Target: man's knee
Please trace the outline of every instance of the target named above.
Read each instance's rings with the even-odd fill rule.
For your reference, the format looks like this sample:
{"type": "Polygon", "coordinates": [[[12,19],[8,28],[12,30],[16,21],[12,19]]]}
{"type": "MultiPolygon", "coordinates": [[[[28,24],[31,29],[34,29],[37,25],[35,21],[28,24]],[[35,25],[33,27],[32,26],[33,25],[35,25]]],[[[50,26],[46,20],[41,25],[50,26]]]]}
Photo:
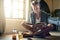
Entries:
{"type": "Polygon", "coordinates": [[[49,29],[50,27],[51,31],[53,28],[53,24],[48,24],[49,25],[47,25],[49,29]]]}

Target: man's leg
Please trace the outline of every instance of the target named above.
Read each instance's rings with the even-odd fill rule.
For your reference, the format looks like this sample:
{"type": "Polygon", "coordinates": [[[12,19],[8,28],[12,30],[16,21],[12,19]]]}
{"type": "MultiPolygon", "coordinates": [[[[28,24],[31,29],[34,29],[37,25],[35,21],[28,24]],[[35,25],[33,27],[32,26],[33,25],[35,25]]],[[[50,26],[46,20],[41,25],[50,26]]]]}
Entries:
{"type": "Polygon", "coordinates": [[[48,36],[48,33],[53,29],[53,25],[49,24],[48,25],[47,27],[42,27],[41,31],[35,33],[34,35],[36,35],[42,37],[48,36]]]}
{"type": "Polygon", "coordinates": [[[33,24],[31,27],[29,24],[25,23],[23,23],[23,27],[27,29],[33,33],[34,32],[33,28],[33,24]]]}

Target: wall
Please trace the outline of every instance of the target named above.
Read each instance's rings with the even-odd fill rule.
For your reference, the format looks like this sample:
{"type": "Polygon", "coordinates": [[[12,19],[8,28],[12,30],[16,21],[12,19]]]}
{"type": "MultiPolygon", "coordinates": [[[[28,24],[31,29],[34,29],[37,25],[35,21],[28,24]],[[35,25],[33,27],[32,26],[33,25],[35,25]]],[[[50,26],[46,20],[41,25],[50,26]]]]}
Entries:
{"type": "Polygon", "coordinates": [[[14,19],[7,19],[6,22],[5,33],[12,33],[13,28],[14,28],[18,31],[26,31],[26,30],[22,25],[22,23],[26,20],[14,19]]]}
{"type": "Polygon", "coordinates": [[[52,13],[53,13],[55,9],[60,9],[60,0],[45,0],[49,6],[51,14],[52,13]]]}
{"type": "Polygon", "coordinates": [[[60,0],[53,0],[53,5],[54,9],[60,9],[60,0]]]}
{"type": "Polygon", "coordinates": [[[53,11],[53,7],[52,0],[45,0],[49,7],[50,11],[51,14],[53,11]]]}

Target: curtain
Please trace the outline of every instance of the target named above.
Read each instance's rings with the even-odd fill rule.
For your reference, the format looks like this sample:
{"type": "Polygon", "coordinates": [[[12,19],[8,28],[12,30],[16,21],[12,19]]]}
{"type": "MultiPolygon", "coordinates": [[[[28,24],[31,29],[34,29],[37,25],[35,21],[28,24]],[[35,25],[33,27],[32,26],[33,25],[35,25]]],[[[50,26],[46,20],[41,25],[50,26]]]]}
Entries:
{"type": "Polygon", "coordinates": [[[4,33],[5,25],[5,21],[4,10],[3,1],[5,0],[0,0],[0,35],[4,33]]]}

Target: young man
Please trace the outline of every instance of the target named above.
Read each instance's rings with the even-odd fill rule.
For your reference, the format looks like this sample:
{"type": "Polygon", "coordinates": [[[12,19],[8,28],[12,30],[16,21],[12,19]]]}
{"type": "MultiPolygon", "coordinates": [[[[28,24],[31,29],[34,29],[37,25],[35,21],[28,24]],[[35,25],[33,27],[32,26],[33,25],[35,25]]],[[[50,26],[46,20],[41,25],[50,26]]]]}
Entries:
{"type": "Polygon", "coordinates": [[[34,1],[32,1],[31,6],[33,10],[28,21],[28,23],[24,22],[26,23],[23,23],[23,27],[24,27],[32,32],[33,35],[41,37],[44,37],[50,34],[48,33],[53,29],[53,25],[51,24],[47,24],[47,19],[48,21],[47,17],[48,15],[43,12],[40,11],[40,7],[38,2],[34,1]]]}

